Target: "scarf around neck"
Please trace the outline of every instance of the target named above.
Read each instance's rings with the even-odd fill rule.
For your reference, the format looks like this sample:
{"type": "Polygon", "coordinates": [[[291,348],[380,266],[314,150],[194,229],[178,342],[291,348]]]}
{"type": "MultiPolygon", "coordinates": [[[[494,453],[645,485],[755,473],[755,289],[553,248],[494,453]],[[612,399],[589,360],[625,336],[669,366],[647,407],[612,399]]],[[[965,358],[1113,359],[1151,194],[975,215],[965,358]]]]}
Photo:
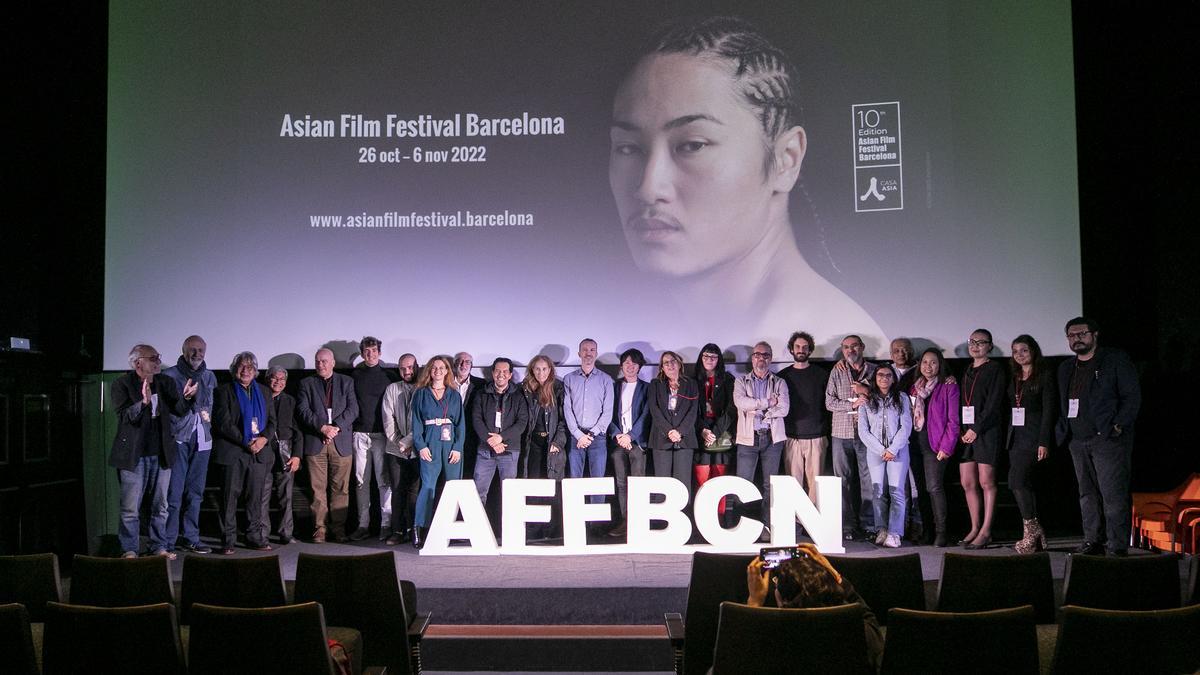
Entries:
{"type": "Polygon", "coordinates": [[[248,392],[242,387],[240,383],[235,381],[233,384],[237,394],[238,403],[242,413],[243,442],[247,445],[257,436],[264,432],[267,417],[266,408],[266,403],[260,388],[256,382],[252,382],[248,392]],[[257,433],[252,431],[252,419],[258,419],[257,433]]]}

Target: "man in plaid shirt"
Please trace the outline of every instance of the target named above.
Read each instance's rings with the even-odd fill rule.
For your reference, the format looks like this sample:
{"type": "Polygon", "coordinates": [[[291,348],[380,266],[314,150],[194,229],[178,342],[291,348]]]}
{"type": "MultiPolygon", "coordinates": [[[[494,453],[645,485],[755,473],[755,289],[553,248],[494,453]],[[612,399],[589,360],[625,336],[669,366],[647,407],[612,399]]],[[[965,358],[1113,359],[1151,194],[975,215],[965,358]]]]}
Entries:
{"type": "Polygon", "coordinates": [[[865,536],[873,540],[874,534],[871,482],[868,470],[865,444],[859,439],[857,431],[857,409],[866,402],[867,383],[873,378],[876,366],[863,360],[864,344],[858,335],[847,335],[841,342],[840,349],[843,359],[831,371],[825,394],[826,407],[832,414],[831,450],[834,474],[842,479],[843,534],[846,541],[865,536]]]}

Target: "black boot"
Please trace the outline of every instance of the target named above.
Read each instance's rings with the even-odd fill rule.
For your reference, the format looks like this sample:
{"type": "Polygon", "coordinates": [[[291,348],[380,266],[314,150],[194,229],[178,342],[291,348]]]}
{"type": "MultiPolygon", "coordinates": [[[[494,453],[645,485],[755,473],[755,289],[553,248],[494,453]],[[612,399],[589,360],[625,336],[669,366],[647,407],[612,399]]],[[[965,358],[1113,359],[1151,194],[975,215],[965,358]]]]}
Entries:
{"type": "Polygon", "coordinates": [[[946,528],[947,510],[947,506],[944,493],[932,497],[931,503],[933,514],[935,534],[934,541],[934,546],[940,548],[947,546],[946,528]]]}
{"type": "Polygon", "coordinates": [[[414,548],[420,550],[424,544],[424,535],[423,528],[417,526],[412,529],[412,543],[414,548]]]}

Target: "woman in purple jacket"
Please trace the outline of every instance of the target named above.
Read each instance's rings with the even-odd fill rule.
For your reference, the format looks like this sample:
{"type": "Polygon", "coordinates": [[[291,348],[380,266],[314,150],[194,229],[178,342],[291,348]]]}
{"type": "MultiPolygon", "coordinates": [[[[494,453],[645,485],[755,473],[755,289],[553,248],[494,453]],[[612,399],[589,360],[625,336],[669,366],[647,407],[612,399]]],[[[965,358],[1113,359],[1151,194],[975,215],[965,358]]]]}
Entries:
{"type": "Polygon", "coordinates": [[[919,372],[909,392],[913,402],[914,429],[918,438],[919,457],[912,457],[912,464],[923,469],[925,490],[931,503],[935,530],[934,546],[947,547],[946,528],[947,504],[943,484],[947,460],[954,453],[960,430],[959,387],[949,372],[941,351],[931,347],[923,353],[919,363],[919,372]]]}

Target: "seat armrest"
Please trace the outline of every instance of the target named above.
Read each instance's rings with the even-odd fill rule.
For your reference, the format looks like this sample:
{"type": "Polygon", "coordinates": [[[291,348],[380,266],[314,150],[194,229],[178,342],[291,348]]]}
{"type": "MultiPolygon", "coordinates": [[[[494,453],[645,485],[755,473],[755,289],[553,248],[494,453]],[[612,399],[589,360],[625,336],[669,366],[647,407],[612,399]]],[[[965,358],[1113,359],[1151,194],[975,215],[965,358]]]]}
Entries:
{"type": "Polygon", "coordinates": [[[423,637],[430,624],[431,617],[431,613],[418,613],[409,625],[407,631],[410,642],[416,641],[420,641],[423,637]]]}
{"type": "Polygon", "coordinates": [[[664,619],[668,635],[668,639],[674,644],[683,642],[685,638],[685,627],[681,613],[665,613],[664,619]]]}

